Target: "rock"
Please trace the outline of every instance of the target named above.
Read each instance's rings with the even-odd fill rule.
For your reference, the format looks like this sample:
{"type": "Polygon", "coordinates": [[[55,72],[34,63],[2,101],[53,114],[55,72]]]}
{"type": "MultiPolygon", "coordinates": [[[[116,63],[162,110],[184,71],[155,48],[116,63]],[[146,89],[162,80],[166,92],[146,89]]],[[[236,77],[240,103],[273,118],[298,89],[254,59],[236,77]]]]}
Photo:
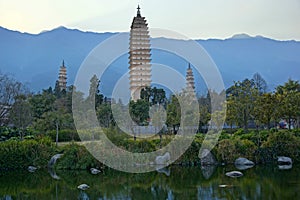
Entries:
{"type": "Polygon", "coordinates": [[[50,175],[53,179],[59,180],[60,178],[56,173],[54,169],[55,168],[48,168],[48,171],[50,175]]]}
{"type": "Polygon", "coordinates": [[[235,167],[239,170],[246,170],[253,167],[255,165],[235,165],[235,167]]]}
{"type": "Polygon", "coordinates": [[[91,168],[90,171],[91,173],[95,175],[101,172],[101,171],[95,168],[91,168]]]}
{"type": "Polygon", "coordinates": [[[77,187],[77,188],[81,190],[85,190],[89,188],[90,187],[86,184],[82,184],[77,187]]]}
{"type": "Polygon", "coordinates": [[[237,165],[248,165],[252,166],[256,164],[254,162],[249,160],[245,158],[239,157],[241,158],[236,159],[234,164],[237,165]]]}
{"type": "Polygon", "coordinates": [[[289,157],[282,156],[278,156],[278,161],[277,161],[279,165],[292,165],[292,163],[293,163],[291,158],[289,157]]]}
{"type": "Polygon", "coordinates": [[[254,166],[255,164],[254,162],[249,160],[245,158],[239,157],[241,158],[236,159],[234,165],[235,163],[235,167],[240,170],[245,170],[250,168],[254,166]]]}
{"type": "Polygon", "coordinates": [[[163,173],[167,176],[170,176],[170,169],[165,167],[163,168],[156,168],[156,171],[159,173],[163,173]]]}
{"type": "Polygon", "coordinates": [[[292,164],[288,165],[278,165],[278,168],[281,170],[288,170],[292,168],[292,164]]]}
{"type": "Polygon", "coordinates": [[[57,159],[62,158],[60,157],[64,155],[62,154],[57,154],[53,156],[52,157],[48,163],[48,167],[50,168],[54,168],[53,167],[55,164],[57,160],[57,159]]]}
{"type": "Polygon", "coordinates": [[[204,178],[208,180],[214,173],[216,169],[216,165],[202,165],[201,168],[202,173],[204,177],[204,178]]]}
{"type": "Polygon", "coordinates": [[[36,171],[37,169],[37,167],[31,166],[29,166],[28,169],[28,171],[32,173],[36,171]]]}
{"type": "Polygon", "coordinates": [[[199,157],[201,161],[201,165],[216,165],[218,164],[216,160],[214,155],[207,149],[203,149],[199,154],[199,157]]]}
{"type": "Polygon", "coordinates": [[[243,176],[243,173],[238,171],[230,171],[232,172],[228,172],[224,175],[234,178],[235,178],[243,176]]]}
{"type": "Polygon", "coordinates": [[[162,156],[157,156],[155,160],[156,165],[168,165],[168,163],[170,160],[170,154],[171,153],[167,152],[162,156]]]}
{"type": "Polygon", "coordinates": [[[220,188],[224,188],[233,187],[233,185],[227,185],[223,184],[225,185],[219,185],[220,188]]]}

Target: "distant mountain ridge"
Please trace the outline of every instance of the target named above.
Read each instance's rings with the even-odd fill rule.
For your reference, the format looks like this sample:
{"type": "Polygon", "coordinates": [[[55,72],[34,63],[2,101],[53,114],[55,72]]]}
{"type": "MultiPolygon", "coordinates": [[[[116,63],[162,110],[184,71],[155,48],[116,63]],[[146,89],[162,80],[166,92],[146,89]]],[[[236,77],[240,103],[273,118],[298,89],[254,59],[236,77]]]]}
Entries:
{"type": "MultiPolygon", "coordinates": [[[[65,27],[61,27],[48,31],[44,31],[38,34],[21,33],[17,31],[13,31],[0,27],[0,72],[14,75],[17,79],[28,84],[31,89],[35,91],[39,91],[54,85],[58,75],[58,71],[62,61],[64,59],[68,72],[68,84],[72,84],[75,78],[78,69],[85,58],[93,48],[103,41],[116,33],[103,33],[85,32],[75,29],[69,29],[65,27]]],[[[272,90],[276,85],[284,83],[289,78],[295,79],[299,80],[300,70],[300,41],[279,41],[259,36],[252,37],[245,34],[237,34],[230,38],[222,40],[218,39],[195,40],[202,45],[212,58],[218,67],[223,77],[226,88],[233,84],[233,81],[242,80],[246,78],[251,78],[254,73],[258,72],[265,78],[272,90]]],[[[104,93],[109,93],[114,82],[117,76],[121,76],[128,68],[127,55],[122,57],[115,67],[109,72],[107,80],[102,80],[104,93]]],[[[184,74],[187,67],[186,61],[175,59],[171,55],[165,54],[158,54],[153,50],[152,61],[156,63],[164,63],[177,69],[184,74]]]]}

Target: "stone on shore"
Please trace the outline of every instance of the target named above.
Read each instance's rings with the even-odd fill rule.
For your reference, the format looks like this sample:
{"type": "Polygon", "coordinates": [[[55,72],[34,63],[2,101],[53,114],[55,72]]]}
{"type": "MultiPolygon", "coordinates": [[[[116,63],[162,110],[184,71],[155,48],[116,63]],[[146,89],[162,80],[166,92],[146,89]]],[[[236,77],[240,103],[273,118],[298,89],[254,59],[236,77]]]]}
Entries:
{"type": "Polygon", "coordinates": [[[162,156],[157,156],[155,160],[155,164],[158,165],[168,165],[168,164],[170,161],[170,154],[171,153],[167,152],[162,156]]]}
{"type": "Polygon", "coordinates": [[[86,184],[82,184],[77,187],[77,188],[81,190],[85,190],[89,188],[90,187],[86,184]]]}
{"type": "Polygon", "coordinates": [[[204,165],[216,165],[219,163],[216,160],[214,155],[207,149],[204,149],[199,153],[199,157],[201,161],[201,165],[203,166],[204,165]]]}
{"type": "Polygon", "coordinates": [[[234,178],[237,178],[243,176],[243,173],[238,171],[230,171],[232,172],[228,172],[224,175],[234,178]]]}
{"type": "Polygon", "coordinates": [[[37,169],[37,167],[31,166],[29,166],[28,169],[28,171],[32,173],[36,171],[37,169]]]}
{"type": "Polygon", "coordinates": [[[91,173],[95,175],[101,172],[101,171],[95,168],[91,168],[90,171],[91,173]]]}
{"type": "Polygon", "coordinates": [[[278,160],[277,161],[279,165],[292,165],[292,163],[293,163],[291,158],[289,157],[282,156],[278,156],[278,160]]]}

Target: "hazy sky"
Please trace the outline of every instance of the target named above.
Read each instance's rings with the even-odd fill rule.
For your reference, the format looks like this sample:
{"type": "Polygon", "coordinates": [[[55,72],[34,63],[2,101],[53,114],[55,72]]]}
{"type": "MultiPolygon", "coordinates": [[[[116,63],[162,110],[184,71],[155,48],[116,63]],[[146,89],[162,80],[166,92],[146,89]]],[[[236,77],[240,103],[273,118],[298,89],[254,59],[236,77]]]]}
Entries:
{"type": "Polygon", "coordinates": [[[14,30],[18,30],[22,32],[38,33],[44,30],[49,30],[61,26],[99,32],[111,32],[128,31],[133,17],[136,13],[136,8],[139,3],[141,7],[141,14],[147,18],[150,27],[169,29],[178,32],[191,38],[227,38],[238,33],[246,33],[252,36],[261,35],[277,39],[284,40],[294,39],[300,41],[300,0],[194,0],[87,0],[0,0],[0,26],[14,30]]]}

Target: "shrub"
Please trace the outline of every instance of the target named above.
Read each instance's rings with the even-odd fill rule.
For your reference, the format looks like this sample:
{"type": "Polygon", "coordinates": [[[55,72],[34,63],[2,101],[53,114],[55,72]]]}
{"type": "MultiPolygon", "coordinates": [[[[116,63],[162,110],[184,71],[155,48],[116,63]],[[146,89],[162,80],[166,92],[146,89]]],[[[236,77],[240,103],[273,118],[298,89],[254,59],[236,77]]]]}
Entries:
{"type": "MultiPolygon", "coordinates": [[[[64,130],[59,130],[58,139],[59,142],[76,141],[80,141],[80,139],[78,135],[76,130],[68,129],[62,129],[64,130]]],[[[56,130],[50,130],[52,131],[48,131],[47,134],[52,140],[52,141],[56,141],[56,130]]]]}
{"type": "Polygon", "coordinates": [[[61,169],[68,169],[72,170],[79,169],[88,169],[92,167],[95,167],[100,168],[98,167],[103,165],[98,161],[88,152],[84,146],[78,145],[73,143],[63,147],[62,150],[64,155],[57,161],[56,168],[61,169]]]}
{"type": "Polygon", "coordinates": [[[277,156],[286,156],[290,157],[294,160],[300,161],[300,138],[296,137],[294,133],[289,131],[280,131],[270,135],[268,138],[262,145],[263,148],[269,148],[271,149],[271,153],[273,158],[277,158],[277,156]]]}
{"type": "Polygon", "coordinates": [[[253,159],[255,151],[257,150],[257,146],[251,141],[246,139],[245,140],[241,140],[241,139],[236,138],[234,139],[226,139],[219,141],[219,142],[215,148],[216,155],[219,162],[220,161],[226,163],[232,163],[239,157],[245,157],[249,159],[253,159]]]}
{"type": "Polygon", "coordinates": [[[53,154],[55,152],[55,148],[52,144],[50,138],[45,137],[47,138],[43,138],[35,140],[22,140],[24,141],[11,140],[3,142],[0,142],[0,169],[15,169],[26,168],[30,165],[38,166],[41,167],[45,167],[53,154]]]}

